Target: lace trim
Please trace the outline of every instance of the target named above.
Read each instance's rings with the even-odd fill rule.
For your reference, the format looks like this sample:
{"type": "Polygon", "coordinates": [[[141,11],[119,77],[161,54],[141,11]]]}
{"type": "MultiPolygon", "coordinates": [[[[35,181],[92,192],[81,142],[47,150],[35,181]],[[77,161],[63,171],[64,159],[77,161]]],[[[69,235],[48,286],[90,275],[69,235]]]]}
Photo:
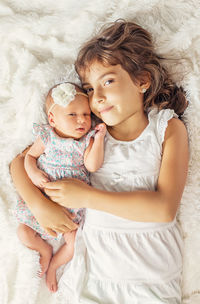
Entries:
{"type": "Polygon", "coordinates": [[[168,109],[164,109],[166,110],[161,110],[160,113],[161,118],[160,116],[159,127],[159,135],[160,143],[162,144],[164,140],[166,129],[168,125],[168,121],[173,118],[173,117],[178,118],[177,114],[173,111],[175,110],[168,109]]]}

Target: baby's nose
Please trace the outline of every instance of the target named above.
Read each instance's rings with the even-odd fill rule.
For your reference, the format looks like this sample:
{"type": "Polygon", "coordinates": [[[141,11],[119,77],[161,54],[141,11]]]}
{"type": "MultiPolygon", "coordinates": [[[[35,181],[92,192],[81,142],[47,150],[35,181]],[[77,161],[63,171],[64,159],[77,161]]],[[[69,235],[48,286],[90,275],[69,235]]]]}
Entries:
{"type": "Polygon", "coordinates": [[[85,121],[85,115],[78,115],[77,117],[77,121],[80,123],[84,123],[85,121]]]}

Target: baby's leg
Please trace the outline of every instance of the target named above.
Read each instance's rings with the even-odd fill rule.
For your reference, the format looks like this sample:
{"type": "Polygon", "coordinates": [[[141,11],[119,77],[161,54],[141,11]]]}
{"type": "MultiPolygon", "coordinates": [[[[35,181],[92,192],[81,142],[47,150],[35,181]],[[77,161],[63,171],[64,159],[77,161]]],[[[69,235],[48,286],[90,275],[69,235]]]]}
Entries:
{"type": "Polygon", "coordinates": [[[49,267],[46,274],[46,282],[48,287],[50,291],[55,292],[57,291],[57,285],[56,274],[56,270],[62,265],[67,263],[72,259],[74,252],[74,243],[75,239],[76,231],[70,231],[72,232],[65,233],[64,236],[65,240],[65,244],[58,250],[51,260],[49,267]]]}
{"type": "Polygon", "coordinates": [[[50,245],[42,239],[38,233],[28,226],[24,224],[19,224],[19,226],[17,232],[19,238],[24,245],[33,250],[34,250],[38,251],[40,255],[40,259],[41,269],[40,277],[42,277],[47,270],[52,256],[52,246],[50,245]]]}

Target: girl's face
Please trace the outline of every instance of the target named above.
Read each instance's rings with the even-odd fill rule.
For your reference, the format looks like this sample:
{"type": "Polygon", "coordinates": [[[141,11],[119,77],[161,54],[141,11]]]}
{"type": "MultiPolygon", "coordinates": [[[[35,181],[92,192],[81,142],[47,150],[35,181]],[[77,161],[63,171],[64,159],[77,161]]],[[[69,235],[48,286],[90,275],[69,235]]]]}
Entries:
{"type": "Polygon", "coordinates": [[[108,126],[115,126],[120,124],[126,121],[138,112],[144,113],[143,105],[143,101],[142,84],[135,84],[132,80],[127,72],[119,65],[110,65],[104,66],[99,61],[95,61],[83,72],[85,73],[80,73],[81,78],[83,87],[86,91],[89,97],[89,101],[92,112],[98,117],[102,119],[108,126]]]}
{"type": "Polygon", "coordinates": [[[48,118],[50,124],[54,129],[57,134],[62,137],[71,137],[77,139],[81,138],[83,136],[88,132],[91,127],[91,112],[88,101],[87,97],[82,96],[80,95],[76,95],[75,98],[68,106],[64,107],[56,104],[56,105],[50,113],[48,118]]]}

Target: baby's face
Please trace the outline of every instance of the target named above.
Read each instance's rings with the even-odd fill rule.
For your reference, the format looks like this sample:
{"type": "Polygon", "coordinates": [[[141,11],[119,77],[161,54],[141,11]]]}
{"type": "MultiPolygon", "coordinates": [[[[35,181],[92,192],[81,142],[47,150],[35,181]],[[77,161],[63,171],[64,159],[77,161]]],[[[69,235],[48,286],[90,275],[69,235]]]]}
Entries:
{"type": "Polygon", "coordinates": [[[81,138],[83,136],[88,132],[91,127],[91,111],[89,105],[88,98],[84,96],[80,95],[76,95],[74,100],[70,102],[69,106],[63,107],[56,104],[56,105],[51,112],[52,112],[49,117],[49,122],[59,136],[64,137],[71,137],[77,139],[81,138]],[[52,115],[52,121],[50,120],[52,115]]]}

